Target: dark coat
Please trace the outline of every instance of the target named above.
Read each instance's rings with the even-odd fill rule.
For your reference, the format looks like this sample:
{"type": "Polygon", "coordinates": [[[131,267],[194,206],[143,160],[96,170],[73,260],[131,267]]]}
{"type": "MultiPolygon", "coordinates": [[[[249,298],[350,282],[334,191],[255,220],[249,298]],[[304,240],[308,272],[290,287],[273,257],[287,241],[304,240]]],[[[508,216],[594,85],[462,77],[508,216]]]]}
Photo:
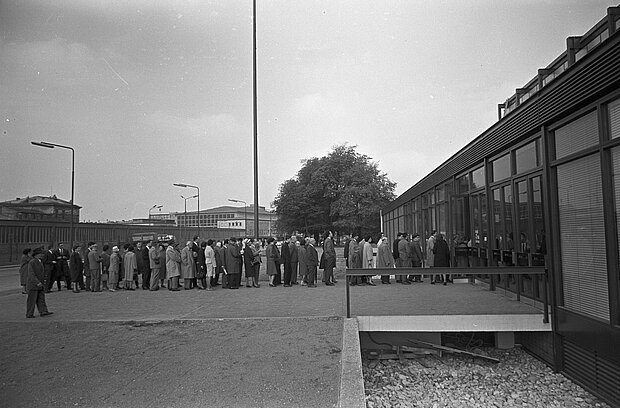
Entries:
{"type": "Polygon", "coordinates": [[[56,255],[49,251],[51,250],[47,250],[44,252],[44,256],[41,261],[43,263],[44,271],[51,274],[54,271],[56,263],[56,255]]]}
{"type": "Polygon", "coordinates": [[[282,264],[286,264],[291,262],[291,259],[289,245],[287,242],[283,242],[281,249],[281,262],[282,264]]]}
{"type": "Polygon", "coordinates": [[[79,252],[75,251],[71,253],[70,260],[70,268],[71,278],[72,282],[78,282],[82,275],[82,271],[84,266],[82,257],[79,252]]]}
{"type": "Polygon", "coordinates": [[[435,244],[433,249],[434,257],[434,267],[450,267],[450,251],[448,245],[446,241],[442,239],[443,240],[437,240],[435,244]]]}
{"type": "Polygon", "coordinates": [[[291,243],[289,246],[290,257],[290,261],[292,264],[297,263],[298,263],[299,259],[298,250],[297,246],[295,243],[291,243]]]}
{"type": "Polygon", "coordinates": [[[309,267],[314,267],[318,266],[319,262],[318,255],[317,251],[315,247],[311,245],[308,245],[306,249],[306,265],[309,267]]]}
{"type": "Polygon", "coordinates": [[[225,267],[228,274],[239,274],[241,271],[240,264],[241,260],[241,256],[238,248],[236,244],[229,243],[226,248],[225,255],[225,267]]]}
{"type": "Polygon", "coordinates": [[[336,267],[336,254],[334,246],[333,239],[328,237],[325,240],[323,244],[323,250],[324,250],[323,254],[325,265],[325,269],[332,268],[336,267]]]}
{"type": "Polygon", "coordinates": [[[29,262],[28,267],[28,273],[26,286],[26,290],[30,291],[35,290],[42,290],[44,289],[43,285],[45,272],[44,271],[44,266],[42,262],[38,258],[34,258],[29,262]]]}

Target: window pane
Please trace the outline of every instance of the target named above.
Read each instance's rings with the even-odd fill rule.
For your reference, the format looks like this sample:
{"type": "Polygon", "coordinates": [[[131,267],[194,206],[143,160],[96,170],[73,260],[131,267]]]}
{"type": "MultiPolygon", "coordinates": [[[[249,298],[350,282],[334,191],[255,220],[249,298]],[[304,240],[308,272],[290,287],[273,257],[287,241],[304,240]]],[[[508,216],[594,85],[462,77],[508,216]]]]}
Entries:
{"type": "Polygon", "coordinates": [[[481,167],[477,169],[472,171],[472,189],[475,189],[486,186],[484,171],[484,167],[481,167]]]}
{"type": "Polygon", "coordinates": [[[505,230],[504,241],[504,247],[503,249],[512,251],[514,248],[513,223],[513,209],[512,205],[513,199],[511,186],[506,186],[503,188],[504,192],[504,226],[505,230]]]}
{"type": "Polygon", "coordinates": [[[523,181],[516,184],[517,203],[518,213],[519,243],[518,251],[522,253],[530,253],[530,222],[528,196],[527,181],[523,181]]]}
{"type": "Polygon", "coordinates": [[[493,218],[495,235],[496,245],[496,249],[503,249],[503,238],[504,232],[502,227],[501,218],[501,193],[499,188],[493,190],[493,218]]]}
{"type": "Polygon", "coordinates": [[[545,255],[547,253],[546,246],[546,240],[542,196],[541,181],[541,177],[536,177],[532,179],[532,206],[535,240],[534,253],[545,255]]]}
{"type": "Polygon", "coordinates": [[[565,307],[573,311],[609,321],[609,301],[607,267],[605,252],[605,243],[602,187],[600,161],[598,155],[591,155],[557,167],[562,275],[562,281],[565,307]]]}
{"type": "Polygon", "coordinates": [[[598,127],[596,110],[558,129],[554,132],[554,136],[556,149],[556,158],[559,159],[561,158],[595,145],[599,143],[598,132],[598,127]]]}
{"type": "Polygon", "coordinates": [[[510,164],[510,155],[506,154],[492,162],[493,176],[493,181],[498,181],[507,178],[511,175],[510,164]]]}
{"type": "Polygon", "coordinates": [[[516,164],[516,168],[517,174],[538,167],[540,163],[539,160],[540,155],[539,152],[539,146],[538,139],[516,150],[515,155],[516,164]]]}
{"type": "Polygon", "coordinates": [[[610,122],[610,128],[611,138],[615,138],[620,137],[620,98],[608,105],[609,116],[610,122]]]}
{"type": "Polygon", "coordinates": [[[465,193],[469,191],[469,182],[468,175],[464,175],[456,179],[457,189],[459,194],[461,194],[465,193]]]}

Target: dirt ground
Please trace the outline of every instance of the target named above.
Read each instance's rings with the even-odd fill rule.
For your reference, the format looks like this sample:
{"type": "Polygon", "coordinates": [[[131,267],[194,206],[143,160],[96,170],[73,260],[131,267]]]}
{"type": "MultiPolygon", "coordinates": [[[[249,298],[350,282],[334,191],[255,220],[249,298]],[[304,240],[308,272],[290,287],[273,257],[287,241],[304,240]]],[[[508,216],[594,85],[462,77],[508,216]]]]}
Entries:
{"type": "Polygon", "coordinates": [[[260,319],[222,319],[125,322],[76,322],[48,320],[37,316],[36,323],[4,322],[0,330],[3,346],[0,355],[0,407],[326,407],[337,406],[338,400],[340,359],[342,343],[342,319],[338,317],[260,319]]]}

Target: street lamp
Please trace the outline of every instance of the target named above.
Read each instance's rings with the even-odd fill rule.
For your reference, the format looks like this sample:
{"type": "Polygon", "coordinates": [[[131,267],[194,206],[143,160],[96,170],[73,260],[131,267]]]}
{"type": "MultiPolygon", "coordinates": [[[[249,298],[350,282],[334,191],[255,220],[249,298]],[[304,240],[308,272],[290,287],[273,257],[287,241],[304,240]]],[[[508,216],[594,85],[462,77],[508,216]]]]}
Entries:
{"type": "MultiPolygon", "coordinates": [[[[198,195],[194,195],[189,197],[185,197],[182,195],[181,194],[181,198],[184,199],[184,227],[187,228],[187,200],[192,199],[198,197],[198,195]]],[[[181,231],[181,227],[179,223],[179,234],[181,231]]]]}
{"type": "Polygon", "coordinates": [[[52,149],[56,147],[71,150],[72,154],[72,163],[71,186],[71,197],[70,202],[71,206],[70,225],[70,239],[71,243],[70,247],[72,248],[74,243],[74,237],[75,233],[74,226],[74,193],[75,165],[74,167],[75,159],[75,151],[72,147],[43,141],[37,142],[31,141],[31,144],[36,146],[48,148],[52,148],[52,149]]]}
{"type": "Polygon", "coordinates": [[[156,204],[152,206],[149,210],[149,214],[148,218],[150,219],[151,217],[151,211],[154,209],[160,209],[164,206],[162,205],[158,205],[156,204]]]}
{"type": "MultiPolygon", "coordinates": [[[[200,218],[200,191],[198,186],[191,185],[182,183],[173,183],[174,186],[185,188],[195,188],[197,191],[197,195],[193,196],[198,198],[197,203],[198,212],[197,210],[198,221],[198,235],[200,235],[200,229],[201,225],[200,218]]],[[[187,223],[187,218],[186,221],[187,223]]]]}
{"type": "Polygon", "coordinates": [[[228,201],[236,203],[243,203],[244,205],[244,234],[246,238],[247,236],[247,204],[246,202],[242,200],[232,199],[228,199],[228,201]]]}

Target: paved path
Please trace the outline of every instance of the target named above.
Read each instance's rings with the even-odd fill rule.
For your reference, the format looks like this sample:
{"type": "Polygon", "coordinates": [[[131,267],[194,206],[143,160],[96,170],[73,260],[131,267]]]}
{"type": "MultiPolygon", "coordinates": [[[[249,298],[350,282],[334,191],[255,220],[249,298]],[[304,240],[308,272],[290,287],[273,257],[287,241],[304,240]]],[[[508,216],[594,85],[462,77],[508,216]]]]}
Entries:
{"type": "MultiPolygon", "coordinates": [[[[301,286],[272,288],[263,283],[261,288],[217,289],[211,292],[195,290],[175,292],[164,290],[152,292],[142,290],[76,294],[66,290],[45,296],[53,316],[25,319],[25,298],[17,285],[0,293],[0,336],[3,340],[0,359],[0,407],[38,406],[139,407],[329,407],[338,405],[341,376],[343,317],[346,313],[345,286],[340,272],[336,287],[319,286],[313,289],[301,286]]],[[[479,287],[463,283],[445,286],[425,284],[403,285],[381,285],[376,278],[377,287],[351,287],[353,315],[443,314],[486,313],[537,313],[535,309],[479,287]]]]}

